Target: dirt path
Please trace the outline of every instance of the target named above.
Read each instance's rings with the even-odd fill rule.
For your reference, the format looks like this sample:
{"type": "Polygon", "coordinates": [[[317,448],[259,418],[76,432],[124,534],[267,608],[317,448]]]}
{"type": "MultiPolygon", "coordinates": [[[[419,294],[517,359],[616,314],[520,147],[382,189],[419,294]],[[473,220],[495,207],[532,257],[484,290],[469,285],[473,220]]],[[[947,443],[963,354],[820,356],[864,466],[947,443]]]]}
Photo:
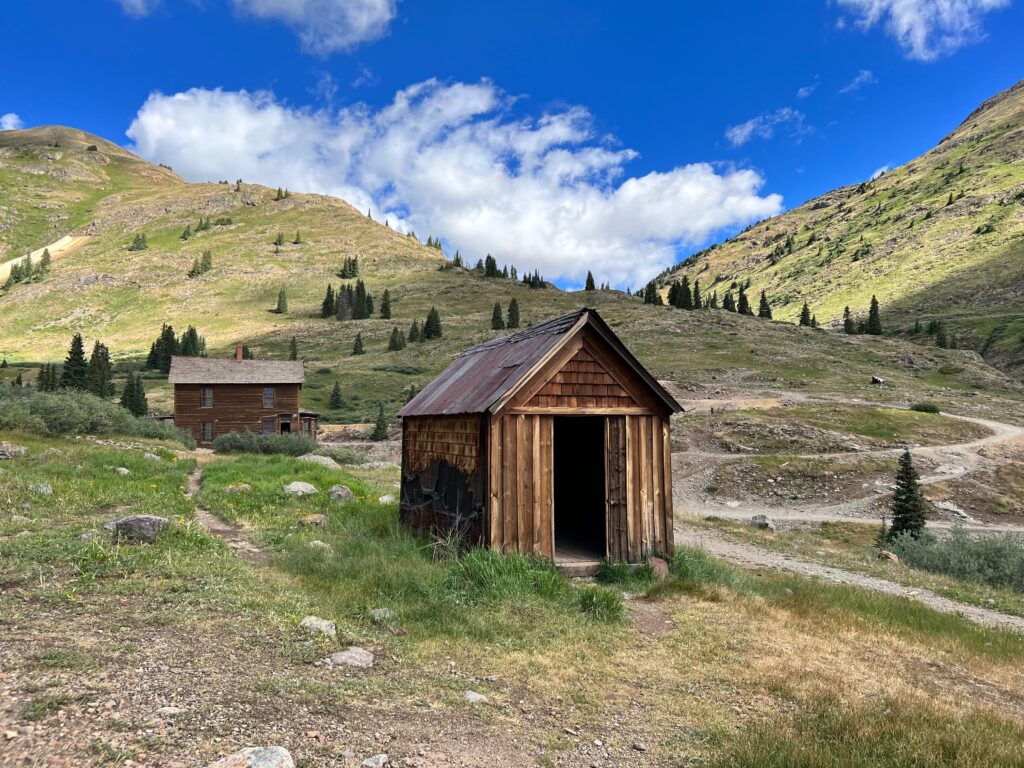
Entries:
{"type": "Polygon", "coordinates": [[[726,560],[749,568],[767,568],[791,572],[883,593],[912,599],[943,613],[958,614],[980,625],[1024,633],[1024,618],[1009,615],[945,598],[929,590],[903,586],[894,582],[798,559],[754,546],[728,541],[717,531],[677,523],[675,527],[675,540],[679,544],[700,548],[726,560]]]}
{"type": "MultiPolygon", "coordinates": [[[[212,513],[197,506],[194,511],[196,518],[209,532],[222,540],[243,559],[251,563],[260,564],[267,562],[269,558],[265,552],[252,543],[242,529],[225,522],[212,513]]],[[[187,478],[186,498],[191,499],[201,486],[202,478],[202,469],[196,468],[187,478]]]]}
{"type": "MultiPolygon", "coordinates": [[[[67,254],[76,249],[89,240],[90,236],[74,236],[66,235],[55,242],[31,252],[30,254],[33,264],[38,264],[43,252],[48,249],[52,260],[67,254]]],[[[0,264],[0,282],[6,281],[14,264],[25,256],[21,255],[10,259],[0,264]]]]}

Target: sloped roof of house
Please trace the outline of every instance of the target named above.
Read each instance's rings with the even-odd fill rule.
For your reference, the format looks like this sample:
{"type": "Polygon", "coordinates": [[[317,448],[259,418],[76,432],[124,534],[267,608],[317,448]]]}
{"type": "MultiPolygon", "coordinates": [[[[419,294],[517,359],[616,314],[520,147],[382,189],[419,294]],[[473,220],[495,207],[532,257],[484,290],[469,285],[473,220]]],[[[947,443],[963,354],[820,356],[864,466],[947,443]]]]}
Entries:
{"type": "Polygon", "coordinates": [[[304,384],[304,369],[301,361],[281,361],[221,359],[201,357],[175,356],[171,359],[169,382],[175,384],[304,384]]]}
{"type": "Polygon", "coordinates": [[[501,408],[520,383],[526,380],[561,347],[585,328],[592,328],[644,382],[657,398],[673,413],[682,410],[678,403],[634,357],[594,309],[580,309],[528,328],[510,336],[490,340],[467,350],[457,356],[450,366],[423,389],[399,412],[399,416],[449,415],[494,412],[501,408]]]}

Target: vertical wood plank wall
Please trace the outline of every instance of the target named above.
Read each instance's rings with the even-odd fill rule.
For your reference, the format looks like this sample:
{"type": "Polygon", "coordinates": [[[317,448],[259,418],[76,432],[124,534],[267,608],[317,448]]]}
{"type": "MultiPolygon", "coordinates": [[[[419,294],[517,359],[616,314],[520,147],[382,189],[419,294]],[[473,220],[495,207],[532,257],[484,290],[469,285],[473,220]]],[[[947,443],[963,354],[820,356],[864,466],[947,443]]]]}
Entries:
{"type": "Polygon", "coordinates": [[[671,459],[668,421],[656,415],[629,415],[624,417],[625,424],[626,490],[626,529],[628,533],[626,552],[621,558],[634,563],[653,554],[674,552],[674,540],[671,483],[671,459]]]}
{"type": "Polygon", "coordinates": [[[531,413],[492,417],[488,431],[488,514],[489,520],[488,541],[491,548],[505,552],[519,552],[553,558],[553,417],[531,413]]]}

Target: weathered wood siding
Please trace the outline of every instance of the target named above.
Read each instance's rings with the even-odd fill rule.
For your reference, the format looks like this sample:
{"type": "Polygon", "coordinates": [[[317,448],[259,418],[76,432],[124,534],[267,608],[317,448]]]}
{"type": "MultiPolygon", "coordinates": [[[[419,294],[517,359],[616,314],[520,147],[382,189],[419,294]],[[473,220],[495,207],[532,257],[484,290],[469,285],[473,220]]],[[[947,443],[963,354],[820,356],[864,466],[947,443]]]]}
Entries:
{"type": "Polygon", "coordinates": [[[626,538],[624,551],[620,540],[618,552],[613,554],[619,559],[635,562],[654,554],[674,552],[671,482],[671,460],[668,422],[658,416],[637,416],[629,415],[625,417],[625,445],[617,437],[616,450],[624,451],[626,512],[625,517],[626,538]]]}
{"type": "Polygon", "coordinates": [[[564,408],[586,408],[590,407],[619,408],[636,406],[637,402],[629,394],[587,348],[582,347],[543,386],[525,405],[529,408],[559,407],[564,408]]]}
{"type": "Polygon", "coordinates": [[[269,384],[211,384],[213,391],[213,406],[209,408],[200,407],[201,388],[208,385],[192,384],[176,384],[174,388],[174,422],[176,426],[189,431],[197,442],[202,442],[202,422],[213,423],[213,438],[229,432],[253,431],[259,433],[263,418],[276,418],[278,414],[290,414],[292,418],[292,432],[300,431],[300,384],[282,384],[274,385],[269,384]],[[263,386],[275,386],[275,405],[271,408],[263,408],[263,386]]]}
{"type": "Polygon", "coordinates": [[[479,467],[480,457],[481,417],[477,415],[455,415],[451,416],[435,416],[411,417],[403,420],[403,457],[411,472],[420,471],[434,461],[443,460],[467,473],[475,473],[479,467]]]}
{"type": "Polygon", "coordinates": [[[489,547],[504,552],[519,552],[553,558],[553,418],[545,415],[513,414],[491,418],[488,433],[488,497],[487,510],[489,547]]]}

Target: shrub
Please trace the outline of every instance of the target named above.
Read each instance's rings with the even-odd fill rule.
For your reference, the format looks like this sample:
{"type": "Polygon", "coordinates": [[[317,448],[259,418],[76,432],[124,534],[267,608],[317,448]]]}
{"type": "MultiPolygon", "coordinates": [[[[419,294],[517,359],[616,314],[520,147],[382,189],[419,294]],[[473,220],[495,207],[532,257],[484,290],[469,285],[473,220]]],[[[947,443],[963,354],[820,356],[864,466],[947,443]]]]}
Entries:
{"type": "Polygon", "coordinates": [[[910,410],[923,413],[929,413],[936,414],[940,412],[939,406],[934,403],[928,402],[921,402],[911,405],[910,410]]]}
{"type": "Polygon", "coordinates": [[[250,453],[298,456],[313,452],[317,447],[315,441],[304,435],[277,434],[259,435],[247,429],[244,433],[230,432],[217,437],[214,442],[214,450],[219,453],[250,453]]]}
{"type": "Polygon", "coordinates": [[[894,537],[889,547],[904,562],[913,567],[998,588],[1008,588],[1024,593],[1024,543],[1012,535],[990,535],[972,536],[959,524],[946,539],[939,539],[927,533],[916,539],[905,534],[894,537]]]}
{"type": "Polygon", "coordinates": [[[0,388],[0,430],[6,430],[51,435],[74,434],[118,434],[137,437],[172,440],[191,448],[196,444],[189,435],[171,424],[148,417],[136,417],[112,402],[83,391],[63,390],[56,392],[41,392],[20,388],[0,388]]]}

